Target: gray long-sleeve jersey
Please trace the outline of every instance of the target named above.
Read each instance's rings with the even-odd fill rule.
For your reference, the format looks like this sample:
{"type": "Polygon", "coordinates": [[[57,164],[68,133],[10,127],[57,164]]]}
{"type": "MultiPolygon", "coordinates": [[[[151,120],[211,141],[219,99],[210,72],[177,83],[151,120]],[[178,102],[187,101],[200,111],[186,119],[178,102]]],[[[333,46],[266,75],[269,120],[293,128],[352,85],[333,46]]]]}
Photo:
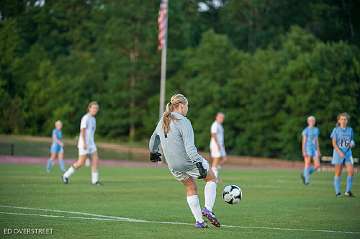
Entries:
{"type": "Polygon", "coordinates": [[[196,162],[202,162],[202,156],[198,154],[197,149],[194,144],[194,134],[192,126],[190,120],[178,113],[172,112],[171,114],[178,120],[171,120],[170,129],[166,136],[162,127],[163,118],[161,118],[156,127],[150,139],[149,146],[150,151],[154,153],[159,151],[160,144],[167,163],[169,168],[178,171],[183,171],[192,170],[196,162]]]}

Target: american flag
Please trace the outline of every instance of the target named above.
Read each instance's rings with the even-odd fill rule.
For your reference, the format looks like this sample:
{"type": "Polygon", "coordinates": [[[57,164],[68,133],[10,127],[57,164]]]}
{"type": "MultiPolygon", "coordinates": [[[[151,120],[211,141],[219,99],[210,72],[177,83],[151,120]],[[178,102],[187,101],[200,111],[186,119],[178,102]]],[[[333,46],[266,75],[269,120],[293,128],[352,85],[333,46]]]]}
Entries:
{"type": "Polygon", "coordinates": [[[168,11],[167,7],[168,3],[168,0],[161,0],[160,8],[159,12],[158,21],[158,26],[159,30],[158,35],[158,50],[162,50],[166,43],[167,25],[167,15],[168,11]]]}

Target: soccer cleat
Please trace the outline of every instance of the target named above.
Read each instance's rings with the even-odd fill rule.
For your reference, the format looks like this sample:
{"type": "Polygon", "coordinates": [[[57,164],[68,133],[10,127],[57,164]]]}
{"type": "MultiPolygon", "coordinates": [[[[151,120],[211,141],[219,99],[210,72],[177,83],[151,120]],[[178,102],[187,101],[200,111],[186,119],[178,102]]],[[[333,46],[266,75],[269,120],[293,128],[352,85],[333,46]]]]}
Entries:
{"type": "Polygon", "coordinates": [[[67,177],[61,176],[61,180],[64,184],[68,184],[69,183],[69,179],[67,177]]]}
{"type": "Polygon", "coordinates": [[[99,181],[94,182],[96,183],[92,183],[93,185],[98,186],[103,186],[103,184],[99,181]]]}
{"type": "Polygon", "coordinates": [[[195,225],[196,228],[208,228],[208,226],[205,221],[203,222],[196,222],[195,225]]]}
{"type": "Polygon", "coordinates": [[[303,173],[300,174],[300,175],[304,185],[308,185],[309,183],[305,181],[305,177],[303,173]]]}
{"type": "Polygon", "coordinates": [[[355,195],[350,191],[346,192],[343,194],[348,197],[355,197],[355,195]]]}
{"type": "Polygon", "coordinates": [[[202,213],[202,215],[206,217],[210,222],[212,224],[216,227],[220,227],[220,223],[216,217],[215,218],[215,214],[206,208],[203,208],[202,213]]]}
{"type": "Polygon", "coordinates": [[[337,193],[336,196],[337,197],[341,197],[341,193],[337,193]]]}

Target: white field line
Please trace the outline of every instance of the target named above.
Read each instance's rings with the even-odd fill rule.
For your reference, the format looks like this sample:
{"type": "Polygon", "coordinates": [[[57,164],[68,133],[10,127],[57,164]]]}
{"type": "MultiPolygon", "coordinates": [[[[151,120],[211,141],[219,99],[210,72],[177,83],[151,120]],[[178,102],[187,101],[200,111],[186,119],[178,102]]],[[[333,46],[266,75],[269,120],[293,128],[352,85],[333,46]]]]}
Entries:
{"type": "MultiPolygon", "coordinates": [[[[22,207],[6,205],[0,205],[0,208],[6,208],[26,210],[41,211],[48,212],[63,213],[67,214],[84,215],[82,216],[68,216],[62,215],[42,214],[30,213],[10,212],[6,212],[0,211],[0,214],[7,215],[33,216],[54,218],[77,219],[87,220],[106,221],[116,221],[138,223],[166,224],[177,225],[187,225],[194,226],[190,223],[179,222],[157,221],[144,220],[138,219],[134,219],[125,217],[111,216],[90,213],[71,211],[38,208],[22,207]]],[[[229,228],[252,229],[266,230],[289,231],[316,232],[323,233],[353,234],[360,234],[360,231],[342,231],[322,229],[316,229],[294,228],[268,227],[258,226],[251,226],[229,225],[222,225],[221,227],[229,228]]]]}

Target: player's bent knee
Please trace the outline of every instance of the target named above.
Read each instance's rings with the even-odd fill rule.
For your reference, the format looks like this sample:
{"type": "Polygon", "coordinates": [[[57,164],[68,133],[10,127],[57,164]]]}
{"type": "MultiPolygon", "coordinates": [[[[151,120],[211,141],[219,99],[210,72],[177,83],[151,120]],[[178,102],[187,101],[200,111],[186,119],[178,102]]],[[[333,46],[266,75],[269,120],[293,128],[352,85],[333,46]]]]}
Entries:
{"type": "Polygon", "coordinates": [[[78,169],[82,167],[85,163],[85,161],[83,160],[79,160],[73,164],[73,167],[76,169],[78,169]]]}
{"type": "Polygon", "coordinates": [[[197,195],[197,191],[196,188],[187,188],[187,190],[186,191],[188,196],[197,195]]]}
{"type": "Polygon", "coordinates": [[[82,167],[82,165],[77,163],[75,163],[71,166],[73,166],[73,168],[78,169],[82,167]]]}
{"type": "Polygon", "coordinates": [[[189,178],[182,181],[182,182],[186,188],[187,193],[190,194],[188,193],[192,193],[196,194],[197,190],[197,186],[193,179],[191,178],[189,178]]]}
{"type": "Polygon", "coordinates": [[[188,184],[190,185],[186,185],[186,191],[188,196],[195,195],[197,194],[197,189],[196,184],[188,184]]]}
{"type": "Polygon", "coordinates": [[[207,182],[211,182],[210,181],[216,182],[216,178],[213,172],[211,171],[213,170],[209,170],[207,175],[205,179],[203,179],[207,182]]]}

